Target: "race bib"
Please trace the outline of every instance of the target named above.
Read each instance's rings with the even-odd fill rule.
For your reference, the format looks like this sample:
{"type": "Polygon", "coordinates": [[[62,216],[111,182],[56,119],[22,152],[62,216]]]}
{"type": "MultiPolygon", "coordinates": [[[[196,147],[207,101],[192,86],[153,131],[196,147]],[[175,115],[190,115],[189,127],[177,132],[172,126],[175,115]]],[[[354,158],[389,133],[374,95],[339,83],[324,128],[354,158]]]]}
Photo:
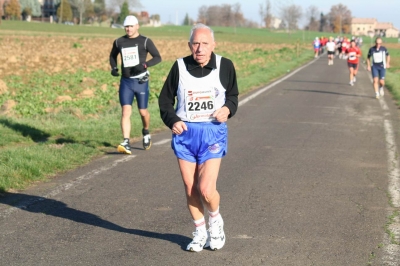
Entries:
{"type": "Polygon", "coordinates": [[[136,47],[123,48],[122,51],[122,58],[124,66],[125,67],[133,67],[139,64],[139,57],[138,50],[138,46],[134,46],[136,47]]]}
{"type": "Polygon", "coordinates": [[[383,58],[382,54],[384,53],[381,52],[376,52],[378,53],[373,53],[373,62],[375,63],[379,63],[383,62],[383,58]]]}
{"type": "Polygon", "coordinates": [[[349,60],[354,60],[358,57],[356,57],[356,52],[350,52],[349,55],[349,60]]]}
{"type": "Polygon", "coordinates": [[[216,119],[212,115],[215,110],[215,103],[213,91],[210,87],[210,89],[200,90],[185,90],[185,100],[186,98],[185,107],[186,107],[187,119],[192,122],[197,122],[212,121],[216,119]]]}

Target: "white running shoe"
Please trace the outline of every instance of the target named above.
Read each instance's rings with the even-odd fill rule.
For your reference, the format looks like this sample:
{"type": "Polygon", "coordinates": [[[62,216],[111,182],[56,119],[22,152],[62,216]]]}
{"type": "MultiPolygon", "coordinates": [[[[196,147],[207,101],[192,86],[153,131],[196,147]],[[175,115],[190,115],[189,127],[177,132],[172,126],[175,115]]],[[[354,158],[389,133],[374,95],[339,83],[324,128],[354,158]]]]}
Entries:
{"type": "Polygon", "coordinates": [[[150,149],[152,143],[151,140],[151,136],[152,135],[148,134],[144,136],[143,137],[143,146],[144,150],[146,150],[150,149]]]}
{"type": "Polygon", "coordinates": [[[354,86],[354,84],[352,80],[349,84],[352,86],[354,86]]]}
{"type": "Polygon", "coordinates": [[[209,224],[209,228],[208,230],[210,234],[209,242],[209,246],[211,250],[216,250],[220,249],[224,246],[225,242],[225,236],[223,228],[224,224],[222,217],[221,216],[211,224],[209,224]]]}
{"type": "Polygon", "coordinates": [[[186,249],[187,251],[198,252],[202,251],[206,244],[208,238],[208,234],[207,231],[200,230],[196,230],[193,234],[194,237],[191,243],[189,243],[186,249]]]}
{"type": "Polygon", "coordinates": [[[356,77],[353,77],[353,82],[356,82],[356,77]]]}
{"type": "Polygon", "coordinates": [[[380,87],[379,92],[380,95],[383,96],[384,96],[384,88],[382,87],[380,87]]]}
{"type": "Polygon", "coordinates": [[[376,97],[375,95],[376,99],[379,99],[380,95],[379,92],[376,92],[376,97]]]}

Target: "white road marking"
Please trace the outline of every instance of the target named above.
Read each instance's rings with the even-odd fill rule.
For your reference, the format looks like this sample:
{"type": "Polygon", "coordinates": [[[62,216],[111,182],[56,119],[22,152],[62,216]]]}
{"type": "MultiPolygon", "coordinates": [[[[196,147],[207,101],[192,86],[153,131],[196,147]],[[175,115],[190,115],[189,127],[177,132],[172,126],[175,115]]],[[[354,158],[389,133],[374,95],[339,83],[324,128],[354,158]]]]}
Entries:
{"type": "Polygon", "coordinates": [[[19,204],[4,211],[0,213],[0,217],[4,218],[8,216],[12,213],[21,209],[25,209],[29,206],[38,202],[57,195],[81,183],[82,181],[91,179],[93,177],[111,169],[115,167],[119,164],[133,159],[137,155],[127,155],[122,158],[114,161],[111,165],[104,166],[94,170],[86,174],[82,175],[71,181],[60,185],[48,193],[40,197],[37,197],[33,200],[28,200],[24,202],[20,202],[19,204]]]}
{"type": "MultiPolygon", "coordinates": [[[[398,208],[400,207],[400,166],[398,157],[398,151],[392,124],[389,119],[383,119],[386,144],[388,168],[388,190],[390,199],[393,207],[398,208]]],[[[385,231],[383,239],[384,245],[382,259],[382,265],[394,266],[398,266],[400,262],[400,245],[394,244],[391,243],[391,236],[385,231]]],[[[400,242],[400,219],[398,215],[388,227],[395,241],[400,242]]],[[[383,117],[390,117],[389,108],[384,97],[380,97],[379,100],[380,105],[383,111],[383,117]]],[[[388,217],[392,216],[394,212],[393,210],[389,210],[387,215],[388,217]]],[[[373,78],[369,76],[371,83],[373,83],[373,78]]]]}
{"type": "Polygon", "coordinates": [[[163,140],[153,143],[153,145],[161,145],[167,143],[171,141],[171,139],[163,139],[163,140]]]}

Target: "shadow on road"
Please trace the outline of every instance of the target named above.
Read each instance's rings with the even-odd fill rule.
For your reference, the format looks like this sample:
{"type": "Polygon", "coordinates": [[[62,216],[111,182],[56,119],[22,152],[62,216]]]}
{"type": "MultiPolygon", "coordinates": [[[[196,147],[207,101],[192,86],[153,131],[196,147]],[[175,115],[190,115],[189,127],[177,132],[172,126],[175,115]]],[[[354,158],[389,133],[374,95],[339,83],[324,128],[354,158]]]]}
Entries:
{"type": "MultiPolygon", "coordinates": [[[[160,233],[136,229],[125,228],[103,219],[97,215],[68,207],[65,203],[59,201],[38,196],[29,195],[18,193],[14,193],[2,192],[0,199],[0,204],[3,204],[26,211],[34,213],[39,213],[70,220],[75,222],[94,226],[118,232],[125,233],[168,241],[180,245],[181,249],[185,249],[187,244],[191,239],[185,236],[176,234],[160,233]]],[[[0,212],[0,218],[2,216],[0,212]]]]}
{"type": "Polygon", "coordinates": [[[357,97],[371,98],[375,98],[375,95],[374,97],[365,95],[350,94],[335,92],[328,91],[312,90],[294,89],[284,89],[282,90],[293,91],[307,92],[322,93],[338,95],[350,96],[357,97]]]}

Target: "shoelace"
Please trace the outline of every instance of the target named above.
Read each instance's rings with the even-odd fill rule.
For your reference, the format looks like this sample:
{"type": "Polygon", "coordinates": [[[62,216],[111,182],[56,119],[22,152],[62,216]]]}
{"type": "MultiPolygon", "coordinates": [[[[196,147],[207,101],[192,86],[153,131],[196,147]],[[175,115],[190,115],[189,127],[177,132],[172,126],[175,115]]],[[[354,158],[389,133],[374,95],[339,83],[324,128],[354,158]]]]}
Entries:
{"type": "Polygon", "coordinates": [[[207,239],[207,234],[200,233],[199,231],[196,231],[192,233],[194,237],[192,242],[196,243],[200,243],[203,239],[207,239]]]}

